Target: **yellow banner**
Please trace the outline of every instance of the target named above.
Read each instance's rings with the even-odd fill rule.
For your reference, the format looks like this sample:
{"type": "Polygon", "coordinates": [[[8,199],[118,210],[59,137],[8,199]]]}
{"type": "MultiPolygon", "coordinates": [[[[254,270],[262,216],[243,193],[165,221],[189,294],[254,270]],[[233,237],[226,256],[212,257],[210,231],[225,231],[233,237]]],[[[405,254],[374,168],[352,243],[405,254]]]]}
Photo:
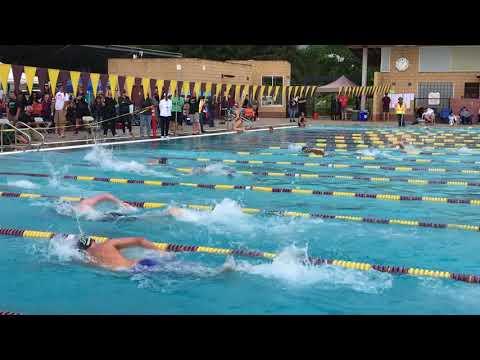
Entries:
{"type": "Polygon", "coordinates": [[[126,92],[128,97],[132,97],[133,87],[135,83],[135,77],[133,76],[126,76],[125,84],[126,86],[126,92]]]}
{"type": "Polygon", "coordinates": [[[211,92],[212,87],[212,83],[211,82],[207,82],[209,83],[206,83],[206,93],[212,95],[211,92]]]}
{"type": "Polygon", "coordinates": [[[115,97],[116,95],[116,91],[118,83],[118,75],[114,74],[109,74],[109,78],[110,88],[112,93],[112,97],[115,97]]]}
{"type": "Polygon", "coordinates": [[[92,84],[93,91],[94,97],[96,97],[98,86],[100,75],[101,74],[95,73],[91,73],[90,76],[92,84]]]}
{"type": "Polygon", "coordinates": [[[27,85],[28,87],[28,91],[31,93],[33,89],[33,84],[34,78],[36,71],[36,67],[24,66],[24,70],[26,78],[27,85]]]}
{"type": "Polygon", "coordinates": [[[151,91],[150,86],[150,78],[142,78],[142,80],[143,94],[146,99],[146,94],[150,94],[151,91]]]}
{"type": "Polygon", "coordinates": [[[216,83],[216,88],[215,95],[217,98],[220,94],[222,87],[223,84],[219,83],[216,83]]]}
{"type": "Polygon", "coordinates": [[[177,91],[177,96],[179,96],[177,86],[178,88],[177,81],[178,80],[171,80],[170,83],[170,91],[173,96],[175,96],[175,91],[177,91]]]}
{"type": "MultiPolygon", "coordinates": [[[[70,75],[73,89],[74,96],[76,97],[77,95],[78,85],[80,76],[80,72],[76,71],[70,71],[70,75]]],[[[85,86],[84,86],[85,88],[87,87],[85,86]]]]}
{"type": "Polygon", "coordinates": [[[311,89],[311,86],[306,86],[306,88],[304,96],[306,98],[308,95],[311,89]]]}
{"type": "Polygon", "coordinates": [[[229,96],[228,95],[230,92],[232,85],[233,84],[226,84],[226,87],[225,96],[229,96]]]}
{"type": "Polygon", "coordinates": [[[200,96],[201,82],[195,82],[194,89],[193,91],[196,97],[200,96]]]}
{"type": "Polygon", "coordinates": [[[257,99],[256,94],[258,87],[258,85],[254,85],[253,88],[252,97],[255,99],[257,99]]]}
{"type": "Polygon", "coordinates": [[[0,80],[2,87],[3,90],[5,94],[7,93],[8,81],[8,76],[10,71],[11,65],[9,64],[0,64],[0,80]]]}
{"type": "Polygon", "coordinates": [[[157,80],[157,81],[156,85],[158,89],[158,93],[160,98],[161,99],[163,95],[163,92],[164,80],[157,80]]]}
{"type": "Polygon", "coordinates": [[[184,81],[183,84],[182,88],[182,92],[184,95],[188,95],[190,90],[189,86],[189,82],[188,81],[184,81]]]}
{"type": "Polygon", "coordinates": [[[264,95],[264,91],[266,86],[261,86],[260,91],[260,100],[264,95]]]}
{"type": "MultiPolygon", "coordinates": [[[[56,69],[48,69],[49,80],[50,82],[50,87],[53,95],[55,95],[56,91],[56,87],[59,73],[60,70],[56,69]]],[[[65,89],[64,90],[65,92],[65,89]]]]}
{"type": "Polygon", "coordinates": [[[278,93],[281,87],[280,86],[276,86],[275,89],[273,98],[275,102],[276,98],[277,100],[278,93]]]}
{"type": "Polygon", "coordinates": [[[238,102],[239,90],[239,85],[235,85],[233,97],[234,98],[236,102],[238,102]]]}

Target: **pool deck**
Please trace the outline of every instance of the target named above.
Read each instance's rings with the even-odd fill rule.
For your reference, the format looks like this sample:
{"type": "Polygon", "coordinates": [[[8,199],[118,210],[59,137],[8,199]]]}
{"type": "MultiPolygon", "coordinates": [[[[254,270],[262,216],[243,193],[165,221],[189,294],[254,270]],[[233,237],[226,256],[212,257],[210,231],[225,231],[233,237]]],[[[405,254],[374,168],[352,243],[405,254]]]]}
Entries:
{"type": "MultiPolygon", "coordinates": [[[[61,139],[55,134],[45,134],[45,144],[41,147],[40,151],[44,151],[54,149],[63,149],[84,147],[88,147],[94,144],[93,138],[84,131],[80,131],[78,135],[71,131],[65,132],[65,138],[61,139]]],[[[117,136],[113,137],[110,132],[105,138],[100,130],[96,141],[105,145],[121,143],[149,142],[156,141],[167,141],[169,140],[159,138],[159,130],[156,138],[139,137],[140,126],[133,126],[133,137],[128,134],[124,135],[122,129],[117,129],[117,136]]],[[[396,121],[370,121],[366,122],[335,120],[331,120],[327,117],[322,117],[316,120],[307,119],[307,125],[345,126],[350,127],[354,126],[371,127],[376,127],[397,126],[396,121]]],[[[228,130],[225,124],[221,124],[217,121],[215,127],[204,126],[205,134],[201,135],[191,135],[191,126],[185,126],[185,133],[175,136],[170,136],[170,139],[220,135],[233,133],[231,126],[228,130]]],[[[252,130],[259,131],[267,130],[271,126],[275,128],[296,126],[296,123],[290,123],[288,118],[261,118],[256,121],[252,130]]],[[[427,127],[434,127],[449,128],[449,124],[434,124],[427,127]]],[[[16,151],[4,151],[1,155],[24,152],[24,150],[16,151]]],[[[39,146],[33,146],[32,149],[26,151],[37,151],[39,146]]],[[[417,125],[414,127],[426,127],[423,125],[417,125]]],[[[39,143],[34,141],[33,144],[39,143]]]]}

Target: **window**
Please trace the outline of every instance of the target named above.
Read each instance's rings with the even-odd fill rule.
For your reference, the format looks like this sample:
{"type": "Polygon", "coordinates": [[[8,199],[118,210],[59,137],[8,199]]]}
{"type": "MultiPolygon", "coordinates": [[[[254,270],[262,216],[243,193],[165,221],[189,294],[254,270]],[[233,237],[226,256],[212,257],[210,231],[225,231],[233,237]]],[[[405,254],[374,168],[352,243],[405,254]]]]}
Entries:
{"type": "Polygon", "coordinates": [[[453,96],[453,83],[449,82],[420,82],[418,85],[418,90],[417,95],[415,99],[415,108],[425,107],[429,106],[439,111],[443,108],[450,106],[450,100],[453,96]],[[437,105],[431,104],[432,98],[429,105],[429,98],[431,93],[435,93],[434,98],[437,105]],[[438,93],[439,95],[435,94],[438,93]]]}
{"type": "Polygon", "coordinates": [[[380,71],[383,72],[390,72],[390,66],[391,48],[389,47],[382,47],[381,50],[381,62],[380,71]]]}
{"type": "MultiPolygon", "coordinates": [[[[271,95],[263,96],[262,94],[261,101],[261,106],[282,106],[283,104],[283,99],[281,89],[277,92],[277,95],[275,99],[272,97],[275,97],[271,95]]],[[[283,86],[283,77],[281,76],[262,76],[262,85],[265,86],[283,86]]]]}
{"type": "Polygon", "coordinates": [[[480,96],[480,83],[476,82],[478,83],[465,83],[464,96],[464,98],[473,99],[478,99],[480,96]]]}

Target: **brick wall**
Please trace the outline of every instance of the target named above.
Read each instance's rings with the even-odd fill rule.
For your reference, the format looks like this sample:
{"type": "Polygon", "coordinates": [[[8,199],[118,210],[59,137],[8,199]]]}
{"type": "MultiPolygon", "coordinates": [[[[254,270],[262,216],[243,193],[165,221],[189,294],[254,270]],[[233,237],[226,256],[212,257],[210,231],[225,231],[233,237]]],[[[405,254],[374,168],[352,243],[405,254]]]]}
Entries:
{"type": "MultiPolygon", "coordinates": [[[[465,82],[478,82],[478,72],[450,72],[440,73],[418,72],[419,51],[419,47],[391,47],[390,72],[376,72],[374,75],[374,85],[380,85],[383,83],[393,83],[393,88],[395,93],[413,93],[417,94],[419,82],[453,82],[453,98],[460,98],[464,96],[464,86],[465,82]],[[403,72],[399,72],[395,67],[395,61],[401,57],[406,57],[410,64],[408,69],[403,72]]],[[[373,107],[373,120],[380,120],[382,108],[381,102],[382,94],[374,96],[373,107]]],[[[406,117],[410,119],[414,116],[413,103],[406,117]]]]}

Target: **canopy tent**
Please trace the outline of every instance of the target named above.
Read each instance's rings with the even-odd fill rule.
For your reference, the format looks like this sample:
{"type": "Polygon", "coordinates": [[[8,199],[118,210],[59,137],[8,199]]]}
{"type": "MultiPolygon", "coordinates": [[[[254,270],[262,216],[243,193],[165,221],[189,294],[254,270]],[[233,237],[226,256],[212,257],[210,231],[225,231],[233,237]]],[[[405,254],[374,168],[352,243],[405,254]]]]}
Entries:
{"type": "Polygon", "coordinates": [[[316,92],[325,93],[335,93],[339,92],[339,90],[345,87],[357,87],[357,85],[346,77],[342,75],[341,77],[334,81],[328,84],[321,86],[317,87],[316,92]]]}

